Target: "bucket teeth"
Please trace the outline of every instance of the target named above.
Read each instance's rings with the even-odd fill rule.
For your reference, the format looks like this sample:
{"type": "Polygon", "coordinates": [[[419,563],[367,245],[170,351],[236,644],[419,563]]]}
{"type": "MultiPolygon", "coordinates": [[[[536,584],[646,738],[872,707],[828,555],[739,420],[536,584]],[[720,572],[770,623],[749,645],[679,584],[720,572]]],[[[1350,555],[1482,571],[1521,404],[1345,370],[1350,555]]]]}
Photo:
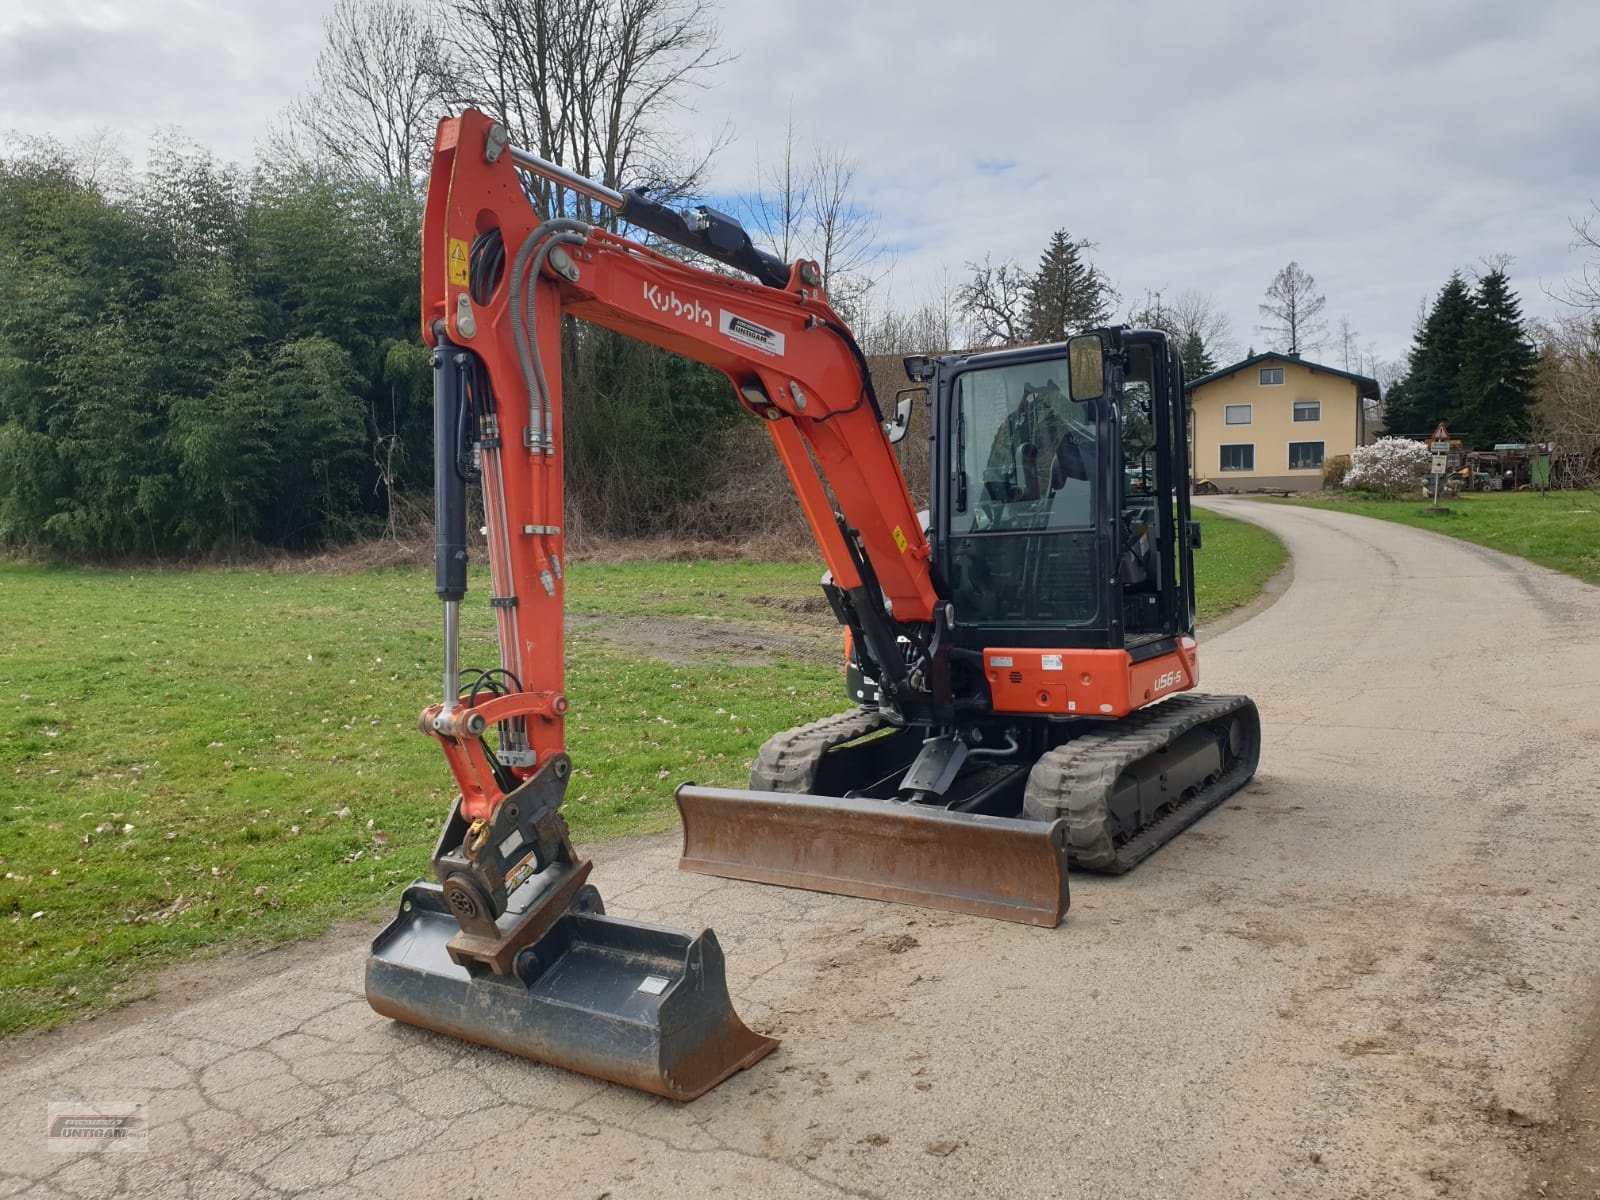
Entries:
{"type": "Polygon", "coordinates": [[[419,881],[406,889],[396,918],[376,937],[366,967],[366,996],[376,1012],[399,1021],[676,1100],[692,1100],[770,1052],[779,1043],[748,1029],[734,1011],[727,991],[723,953],[710,929],[694,936],[668,928],[572,909],[561,914],[539,938],[518,952],[514,971],[504,975],[454,962],[448,945],[460,928],[439,884],[419,881]]]}

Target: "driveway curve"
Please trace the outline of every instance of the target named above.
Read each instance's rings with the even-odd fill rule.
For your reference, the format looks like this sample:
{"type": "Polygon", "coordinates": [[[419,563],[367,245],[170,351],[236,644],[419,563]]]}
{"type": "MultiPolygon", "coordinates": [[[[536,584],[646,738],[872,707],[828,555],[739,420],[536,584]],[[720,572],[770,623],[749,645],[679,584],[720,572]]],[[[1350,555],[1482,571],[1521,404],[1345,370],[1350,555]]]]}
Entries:
{"type": "Polygon", "coordinates": [[[350,936],[271,955],[211,997],[13,1045],[0,1054],[0,1196],[251,1196],[900,1197],[1510,1197],[1530,1191],[1562,1080],[1595,1031],[1600,793],[1600,589],[1473,545],[1357,516],[1219,498],[1206,506],[1269,527],[1294,554],[1294,582],[1265,612],[1201,645],[1204,688],[1253,695],[1263,714],[1266,746],[1256,782],[1125,878],[1074,877],[1071,915],[1054,931],[677,873],[675,838],[601,847],[595,878],[612,912],[682,926],[712,923],[728,952],[730,985],[745,1021],[784,1040],[774,1056],[685,1107],[384,1022],[360,999],[363,947],[350,936]],[[152,1126],[147,1153],[47,1153],[43,1133],[49,1100],[144,1100],[152,1126]]]}

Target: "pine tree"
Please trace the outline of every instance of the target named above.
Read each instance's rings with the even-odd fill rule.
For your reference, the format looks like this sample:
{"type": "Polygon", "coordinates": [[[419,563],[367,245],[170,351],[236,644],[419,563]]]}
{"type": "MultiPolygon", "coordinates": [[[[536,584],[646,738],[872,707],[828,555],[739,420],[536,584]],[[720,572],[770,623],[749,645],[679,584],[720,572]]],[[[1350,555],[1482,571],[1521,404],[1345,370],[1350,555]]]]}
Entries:
{"type": "Polygon", "coordinates": [[[1464,340],[1459,383],[1465,405],[1466,425],[1478,446],[1486,449],[1498,442],[1522,441],[1528,434],[1528,411],[1532,403],[1537,361],[1536,353],[1523,329],[1520,305],[1503,270],[1496,267],[1480,279],[1470,320],[1464,340]]]}
{"type": "Polygon", "coordinates": [[[1059,341],[1080,330],[1106,323],[1116,297],[1105,275],[1088,261],[1086,252],[1092,247],[1085,241],[1072,242],[1065,230],[1057,230],[1053,235],[1029,284],[1025,326],[1028,339],[1037,342],[1059,341]]]}
{"type": "Polygon", "coordinates": [[[1386,413],[1386,427],[1393,434],[1425,436],[1442,420],[1464,439],[1470,434],[1462,387],[1462,368],[1468,331],[1474,317],[1474,300],[1459,272],[1453,273],[1415,334],[1406,377],[1390,391],[1386,413]]]}
{"type": "Polygon", "coordinates": [[[1197,332],[1191,332],[1181,345],[1180,351],[1185,379],[1191,382],[1215,371],[1218,367],[1197,332]]]}

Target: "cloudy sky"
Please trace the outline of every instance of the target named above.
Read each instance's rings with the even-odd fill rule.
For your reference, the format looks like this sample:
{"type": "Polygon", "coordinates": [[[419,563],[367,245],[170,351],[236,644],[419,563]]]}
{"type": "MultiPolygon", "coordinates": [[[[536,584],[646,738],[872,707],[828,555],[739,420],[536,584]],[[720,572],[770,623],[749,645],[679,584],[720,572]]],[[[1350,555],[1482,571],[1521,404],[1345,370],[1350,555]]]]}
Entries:
{"type": "MultiPolygon", "coordinates": [[[[856,162],[860,199],[881,214],[880,237],[896,246],[891,300],[907,308],[987,254],[1032,263],[1055,228],[1096,244],[1095,258],[1131,303],[1149,290],[1210,292],[1232,319],[1239,351],[1259,343],[1257,305],[1273,273],[1293,258],[1317,278],[1331,328],[1347,316],[1361,345],[1390,360],[1404,354],[1418,308],[1456,267],[1472,270],[1487,256],[1512,255],[1511,274],[1530,316],[1556,310],[1542,290],[1576,271],[1569,221],[1600,201],[1600,5],[1592,0],[1354,0],[1313,5],[1253,0],[1086,2],[1067,0],[723,0],[720,43],[734,56],[682,117],[689,133],[733,132],[716,165],[715,190],[737,194],[753,182],[755,157],[780,150],[791,106],[800,142],[845,152],[856,162]]],[[[109,128],[135,156],[155,130],[172,125],[225,157],[248,163],[268,125],[306,84],[330,0],[0,0],[0,131],[51,132],[67,140],[109,128]]]]}

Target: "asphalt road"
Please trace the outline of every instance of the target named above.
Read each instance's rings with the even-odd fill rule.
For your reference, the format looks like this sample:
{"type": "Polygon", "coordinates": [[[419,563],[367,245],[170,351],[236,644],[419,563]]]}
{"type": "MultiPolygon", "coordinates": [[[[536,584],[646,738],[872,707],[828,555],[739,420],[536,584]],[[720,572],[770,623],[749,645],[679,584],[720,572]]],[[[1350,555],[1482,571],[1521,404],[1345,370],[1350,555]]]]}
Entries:
{"type": "Polygon", "coordinates": [[[1294,552],[1294,581],[1272,607],[1202,646],[1203,686],[1253,695],[1264,715],[1265,749],[1257,782],[1124,879],[1074,878],[1071,916],[1055,931],[678,874],[674,838],[602,848],[595,877],[612,912],[681,926],[714,925],[728,953],[730,984],[745,1021],[784,1040],[776,1053],[691,1106],[676,1105],[382,1021],[361,1000],[362,947],[349,936],[261,958],[212,994],[36,1040],[0,1054],[0,1195],[70,1196],[675,1196],[1484,1197],[1536,1195],[1545,1128],[1558,1117],[1562,1082],[1596,1030],[1600,758],[1600,590],[1474,546],[1360,517],[1220,499],[1212,506],[1273,528],[1294,552]],[[43,1133],[49,1100],[144,1100],[152,1127],[146,1153],[47,1153],[43,1133]]]}

